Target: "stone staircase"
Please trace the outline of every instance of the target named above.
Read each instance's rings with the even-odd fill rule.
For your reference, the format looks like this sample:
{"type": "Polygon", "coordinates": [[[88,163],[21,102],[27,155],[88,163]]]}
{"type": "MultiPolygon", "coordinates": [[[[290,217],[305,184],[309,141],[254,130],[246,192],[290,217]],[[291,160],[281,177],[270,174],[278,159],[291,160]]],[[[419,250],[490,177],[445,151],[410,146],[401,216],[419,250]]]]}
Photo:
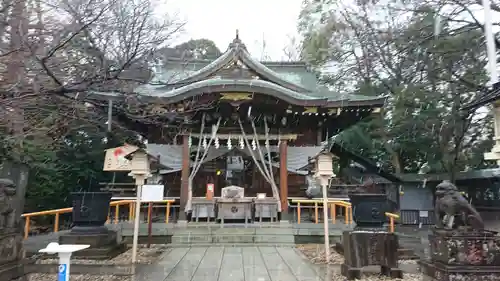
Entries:
{"type": "Polygon", "coordinates": [[[226,225],[223,227],[218,226],[188,227],[174,229],[171,242],[171,246],[204,246],[217,245],[252,246],[256,245],[281,246],[292,246],[295,244],[293,230],[291,226],[275,227],[261,227],[252,225],[245,228],[241,225],[226,225]]]}

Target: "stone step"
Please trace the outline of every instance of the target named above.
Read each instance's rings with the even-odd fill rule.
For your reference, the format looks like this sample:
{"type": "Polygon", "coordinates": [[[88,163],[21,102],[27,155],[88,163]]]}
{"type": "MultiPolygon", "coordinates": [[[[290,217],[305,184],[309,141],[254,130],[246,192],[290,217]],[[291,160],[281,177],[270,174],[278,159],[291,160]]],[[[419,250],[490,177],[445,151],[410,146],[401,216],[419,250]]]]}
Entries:
{"type": "Polygon", "coordinates": [[[200,247],[215,247],[219,246],[230,247],[251,247],[258,246],[279,247],[290,247],[292,248],[296,246],[295,243],[199,243],[195,244],[173,244],[167,245],[172,248],[176,248],[193,247],[193,248],[200,247]]]}
{"type": "Polygon", "coordinates": [[[281,243],[290,244],[294,244],[294,236],[289,230],[288,232],[263,234],[255,234],[251,232],[248,232],[244,234],[242,232],[234,233],[201,233],[175,233],[172,237],[172,244],[183,244],[216,243],[228,243],[232,244],[237,243],[262,243],[283,244],[281,243]]]}
{"type": "Polygon", "coordinates": [[[252,235],[228,236],[191,236],[178,236],[174,235],[172,238],[172,244],[181,243],[193,244],[194,243],[294,243],[294,236],[256,236],[252,235]]]}

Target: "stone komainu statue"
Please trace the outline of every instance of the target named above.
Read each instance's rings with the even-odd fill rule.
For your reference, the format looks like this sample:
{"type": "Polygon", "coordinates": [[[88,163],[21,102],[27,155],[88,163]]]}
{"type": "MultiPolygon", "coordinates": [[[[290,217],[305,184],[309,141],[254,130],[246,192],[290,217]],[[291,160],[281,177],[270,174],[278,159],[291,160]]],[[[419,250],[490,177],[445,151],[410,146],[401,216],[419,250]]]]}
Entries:
{"type": "Polygon", "coordinates": [[[16,213],[15,204],[16,198],[15,200],[16,190],[15,185],[13,181],[9,179],[0,179],[0,229],[5,228],[12,228],[16,227],[16,219],[15,217],[16,213]]]}
{"type": "Polygon", "coordinates": [[[455,229],[463,227],[468,227],[479,230],[484,228],[484,223],[481,218],[479,213],[467,201],[460,193],[455,185],[448,181],[442,181],[436,188],[435,197],[436,195],[435,210],[435,221],[436,227],[441,228],[455,229]]]}

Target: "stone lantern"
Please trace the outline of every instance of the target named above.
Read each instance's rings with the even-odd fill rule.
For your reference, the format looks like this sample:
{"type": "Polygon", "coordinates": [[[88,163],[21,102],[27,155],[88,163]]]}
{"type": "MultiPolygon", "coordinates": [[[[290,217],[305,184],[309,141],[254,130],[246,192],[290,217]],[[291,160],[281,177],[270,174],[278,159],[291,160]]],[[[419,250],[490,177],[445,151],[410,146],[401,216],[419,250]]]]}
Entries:
{"type": "Polygon", "coordinates": [[[130,171],[129,176],[133,177],[136,181],[136,185],[141,186],[143,185],[145,180],[151,176],[150,169],[150,161],[151,157],[146,151],[142,149],[138,149],[131,154],[125,157],[130,160],[130,171]]]}
{"type": "Polygon", "coordinates": [[[128,175],[135,179],[135,183],[137,187],[136,192],[136,204],[134,222],[133,244],[132,247],[132,263],[136,263],[137,247],[138,243],[140,212],[141,196],[142,192],[142,188],[145,183],[147,178],[151,177],[151,169],[150,164],[153,162],[158,162],[158,158],[153,156],[149,154],[143,149],[138,149],[125,157],[130,160],[130,172],[128,175]]]}
{"type": "Polygon", "coordinates": [[[331,178],[336,176],[333,171],[333,161],[334,155],[328,152],[321,152],[321,153],[317,155],[314,161],[314,177],[318,179],[320,181],[320,185],[323,186],[327,186],[329,181],[331,178]]]}
{"type": "Polygon", "coordinates": [[[331,153],[325,151],[321,151],[315,158],[314,160],[314,176],[318,181],[322,187],[323,203],[324,238],[325,244],[325,253],[327,261],[329,260],[330,254],[329,236],[328,219],[328,196],[327,187],[330,181],[335,175],[333,171],[333,159],[335,156],[331,153]]]}

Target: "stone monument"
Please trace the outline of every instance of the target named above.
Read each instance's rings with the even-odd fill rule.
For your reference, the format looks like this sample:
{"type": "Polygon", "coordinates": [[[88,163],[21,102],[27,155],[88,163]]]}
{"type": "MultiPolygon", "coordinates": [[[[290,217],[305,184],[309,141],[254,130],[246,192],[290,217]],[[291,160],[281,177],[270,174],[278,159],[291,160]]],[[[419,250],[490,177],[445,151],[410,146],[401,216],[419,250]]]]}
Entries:
{"type": "Polygon", "coordinates": [[[23,255],[23,244],[22,229],[20,221],[24,203],[25,188],[27,184],[28,174],[27,166],[3,162],[0,168],[0,280],[9,280],[19,278],[24,276],[23,255]]]}
{"type": "Polygon", "coordinates": [[[344,262],[341,267],[341,272],[348,280],[361,279],[362,268],[366,266],[377,265],[381,267],[381,274],[385,275],[391,278],[402,278],[402,270],[398,268],[398,238],[396,234],[387,232],[383,225],[386,221],[385,212],[391,211],[389,208],[389,203],[386,194],[369,194],[368,193],[353,193],[349,195],[353,209],[353,219],[356,224],[354,231],[347,231],[343,232],[342,241],[342,250],[344,254],[344,262]]]}
{"type": "Polygon", "coordinates": [[[76,192],[72,194],[73,204],[73,225],[70,232],[59,237],[59,244],[87,244],[91,247],[74,254],[80,258],[97,259],[107,259],[116,255],[122,252],[126,249],[126,245],[122,243],[121,238],[116,231],[108,229],[105,225],[107,219],[112,192],[76,192]]]}
{"type": "Polygon", "coordinates": [[[500,280],[500,237],[497,232],[485,230],[483,222],[479,214],[458,191],[455,185],[448,181],[444,181],[436,187],[436,201],[435,205],[436,225],[429,236],[431,259],[421,261],[420,266],[426,281],[449,281],[453,280],[470,281],[487,281],[500,280]]]}

